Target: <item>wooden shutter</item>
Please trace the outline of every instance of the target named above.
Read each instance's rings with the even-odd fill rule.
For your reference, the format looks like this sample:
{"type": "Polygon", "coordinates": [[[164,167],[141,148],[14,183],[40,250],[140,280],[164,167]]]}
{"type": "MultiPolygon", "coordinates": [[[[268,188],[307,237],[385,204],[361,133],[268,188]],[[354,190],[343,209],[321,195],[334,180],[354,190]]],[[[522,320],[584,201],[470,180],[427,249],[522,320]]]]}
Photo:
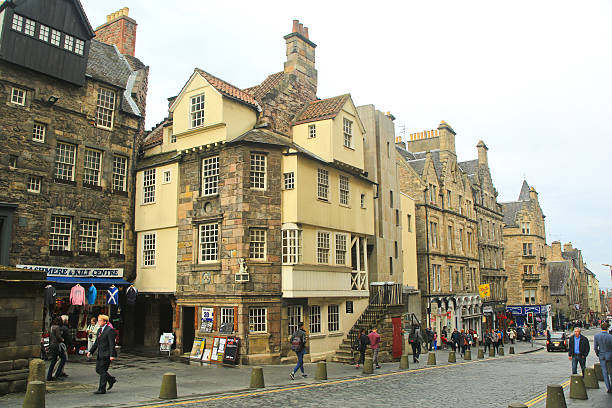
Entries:
{"type": "Polygon", "coordinates": [[[217,331],[219,316],[220,310],[218,306],[216,306],[212,309],[214,310],[213,315],[213,331],[217,331]]]}
{"type": "Polygon", "coordinates": [[[234,306],[234,332],[238,332],[238,307],[236,306],[234,306]]]}

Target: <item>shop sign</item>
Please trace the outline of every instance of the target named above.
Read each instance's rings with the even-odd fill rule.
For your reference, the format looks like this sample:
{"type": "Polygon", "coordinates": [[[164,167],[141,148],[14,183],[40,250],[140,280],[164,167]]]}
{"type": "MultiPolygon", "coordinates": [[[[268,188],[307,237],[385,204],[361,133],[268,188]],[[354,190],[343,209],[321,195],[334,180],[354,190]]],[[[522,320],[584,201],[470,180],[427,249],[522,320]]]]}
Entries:
{"type": "Polygon", "coordinates": [[[16,265],[17,268],[20,268],[38,271],[43,271],[47,273],[47,278],[52,277],[69,277],[92,278],[123,278],[123,268],[84,268],[66,267],[50,266],[28,265],[16,265]]]}
{"type": "Polygon", "coordinates": [[[214,308],[210,308],[202,307],[201,310],[201,324],[200,331],[208,333],[212,332],[213,326],[214,312],[214,308]]]}
{"type": "Polygon", "coordinates": [[[492,314],[493,312],[493,308],[490,306],[484,306],[483,309],[483,313],[485,313],[492,314]]]}
{"type": "Polygon", "coordinates": [[[481,298],[486,298],[490,297],[490,284],[486,283],[488,284],[483,284],[479,285],[479,293],[481,298]]]}

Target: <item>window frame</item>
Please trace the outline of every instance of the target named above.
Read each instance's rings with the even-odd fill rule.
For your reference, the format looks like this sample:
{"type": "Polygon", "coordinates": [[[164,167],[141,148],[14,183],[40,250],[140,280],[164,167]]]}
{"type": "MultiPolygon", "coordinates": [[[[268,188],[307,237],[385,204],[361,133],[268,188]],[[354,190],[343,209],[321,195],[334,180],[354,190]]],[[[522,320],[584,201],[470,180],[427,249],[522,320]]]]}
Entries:
{"type": "Polygon", "coordinates": [[[339,304],[329,304],[327,308],[328,314],[327,312],[328,322],[328,332],[331,333],[340,332],[340,311],[339,304]]]}
{"type": "Polygon", "coordinates": [[[11,29],[12,29],[19,32],[23,32],[24,21],[24,17],[14,12],[13,17],[11,24],[11,29]]]}
{"type": "Polygon", "coordinates": [[[61,141],[57,141],[54,165],[54,178],[58,180],[64,180],[74,182],[75,180],[75,170],[78,146],[74,144],[61,141]],[[65,177],[64,173],[69,173],[69,177],[65,177]],[[71,154],[69,156],[65,153],[71,154]],[[61,150],[63,146],[64,150],[61,150]],[[66,160],[70,158],[72,160],[66,160]]]}
{"type": "Polygon", "coordinates": [[[283,173],[283,189],[286,190],[290,190],[295,189],[295,173],[293,172],[287,172],[283,173]]]}
{"type": "MultiPolygon", "coordinates": [[[[113,155],[113,161],[112,174],[111,178],[112,186],[113,191],[127,192],[127,178],[128,158],[124,156],[120,155],[113,155]],[[121,188],[117,188],[118,185],[121,188]]],[[[144,179],[144,173],[143,175],[143,181],[144,179]]]]}
{"type": "Polygon", "coordinates": [[[24,34],[34,38],[36,37],[36,21],[30,19],[26,17],[24,19],[23,30],[24,34]]]}
{"type": "Polygon", "coordinates": [[[317,168],[317,199],[325,201],[329,201],[329,172],[327,169],[317,168]]]}
{"type": "Polygon", "coordinates": [[[61,47],[61,38],[62,34],[61,31],[51,28],[51,33],[49,42],[53,45],[57,47],[61,47]]]}
{"type": "Polygon", "coordinates": [[[156,168],[152,168],[143,170],[142,187],[142,205],[154,204],[156,201],[156,168]]]}
{"type": "Polygon", "coordinates": [[[227,323],[231,323],[233,328],[235,325],[235,319],[236,317],[234,311],[234,306],[222,306],[221,308],[220,306],[219,321],[219,326],[220,326],[227,323]]]}
{"type": "Polygon", "coordinates": [[[46,139],[46,124],[39,122],[35,121],[33,125],[32,132],[32,140],[35,142],[40,143],[44,143],[46,139]]]}
{"type": "Polygon", "coordinates": [[[263,153],[251,152],[250,155],[250,164],[249,168],[250,170],[249,175],[250,185],[250,189],[264,191],[267,189],[267,155],[263,153]]]}
{"type": "Polygon", "coordinates": [[[264,228],[249,228],[249,259],[264,261],[267,259],[267,230],[264,228]],[[260,239],[263,237],[263,240],[260,239]]]}
{"type": "Polygon", "coordinates": [[[350,177],[343,175],[339,175],[339,204],[345,206],[349,206],[350,202],[350,177]]]}
{"type": "Polygon", "coordinates": [[[288,331],[291,335],[297,330],[299,326],[298,326],[300,322],[303,322],[303,305],[290,305],[287,307],[288,317],[288,331]]]}
{"type": "Polygon", "coordinates": [[[327,231],[317,231],[316,242],[317,264],[323,264],[328,265],[330,264],[331,246],[331,232],[327,231]],[[326,257],[326,262],[321,262],[324,256],[326,257]],[[319,245],[323,243],[328,245],[325,247],[319,245]]]}
{"type": "Polygon", "coordinates": [[[115,222],[111,222],[109,232],[109,254],[124,254],[124,245],[125,227],[124,223],[115,222]],[[117,234],[117,231],[120,231],[120,238],[117,234]],[[115,249],[118,244],[118,250],[115,249]]]}
{"type": "Polygon", "coordinates": [[[268,333],[267,319],[268,315],[266,307],[249,307],[249,316],[248,314],[249,322],[249,333],[252,334],[264,333],[268,333]],[[263,330],[256,330],[255,327],[259,328],[263,328],[263,330]],[[254,312],[263,312],[263,314],[254,312]]]}
{"type": "Polygon", "coordinates": [[[316,124],[312,124],[308,125],[308,137],[309,139],[316,138],[317,134],[316,129],[316,124]]]}
{"type": "Polygon", "coordinates": [[[83,168],[83,184],[96,186],[100,186],[101,182],[102,167],[103,157],[103,152],[99,150],[87,147],[85,147],[83,157],[84,155],[83,168]],[[97,154],[97,162],[93,160],[97,154]]]}
{"type": "Polygon", "coordinates": [[[343,146],[352,149],[354,149],[353,138],[352,127],[353,121],[350,120],[346,118],[343,118],[343,146]]]}
{"type": "Polygon", "coordinates": [[[346,233],[335,233],[334,235],[335,237],[334,241],[335,250],[334,258],[336,266],[337,265],[347,266],[347,251],[348,243],[350,243],[350,239],[346,233]],[[344,258],[343,262],[340,262],[339,256],[342,256],[344,258]],[[340,241],[344,241],[344,247],[341,246],[342,242],[340,241]],[[339,241],[340,236],[342,238],[339,241]]]}
{"type": "Polygon", "coordinates": [[[100,220],[89,218],[83,218],[80,220],[79,231],[79,242],[78,247],[80,253],[98,253],[99,247],[99,228],[100,220]]]}
{"type": "Polygon", "coordinates": [[[302,229],[282,229],[282,264],[289,265],[298,264],[302,262],[302,229]]]}
{"type": "Polygon", "coordinates": [[[142,253],[142,267],[156,267],[157,232],[151,232],[143,233],[142,240],[141,255],[142,253]],[[146,241],[149,239],[149,242],[146,241]]]}
{"type": "Polygon", "coordinates": [[[190,128],[193,129],[198,128],[204,126],[205,116],[205,93],[201,93],[190,97],[190,117],[189,115],[190,123],[190,128]]]}
{"type": "Polygon", "coordinates": [[[50,251],[71,251],[72,245],[72,228],[73,218],[72,216],[56,215],[52,215],[50,220],[49,247],[50,251]],[[54,220],[58,221],[63,220],[64,226],[57,227],[56,225],[54,228],[54,220]],[[57,245],[58,243],[60,244],[66,240],[66,244],[61,246],[57,245]],[[53,232],[55,228],[56,232],[53,232]],[[68,233],[66,235],[66,229],[68,233]],[[56,243],[54,246],[54,240],[56,243]]]}
{"type": "Polygon", "coordinates": [[[321,314],[321,305],[309,305],[309,332],[312,334],[317,334],[322,333],[321,314]]]}
{"type": "Polygon", "coordinates": [[[51,30],[49,26],[43,24],[39,24],[39,32],[38,39],[41,41],[45,42],[49,42],[49,41],[51,30]]]}
{"type": "Polygon", "coordinates": [[[16,87],[12,87],[11,90],[11,103],[15,105],[21,106],[25,106],[27,97],[27,90],[20,88],[16,87]]]}
{"type": "Polygon", "coordinates": [[[172,180],[172,173],[171,169],[166,169],[168,170],[163,170],[162,175],[162,184],[170,184],[172,180]]]}
{"type": "Polygon", "coordinates": [[[41,190],[42,182],[42,177],[29,175],[26,187],[27,192],[36,194],[40,194],[41,190]],[[33,183],[34,184],[34,188],[32,188],[33,183]]]}
{"type": "Polygon", "coordinates": [[[114,125],[114,115],[117,103],[117,93],[112,89],[104,87],[98,87],[97,90],[96,109],[95,122],[96,127],[108,130],[112,130],[114,125]]]}
{"type": "Polygon", "coordinates": [[[201,196],[205,197],[218,195],[219,191],[219,184],[220,166],[219,155],[203,157],[201,163],[202,168],[201,189],[201,196]]]}
{"type": "Polygon", "coordinates": [[[219,254],[220,252],[220,225],[218,221],[198,224],[198,264],[215,263],[219,262],[220,258],[219,254]],[[214,232],[214,234],[202,234],[208,231],[214,232]],[[207,242],[203,239],[207,237],[211,238],[207,242]]]}

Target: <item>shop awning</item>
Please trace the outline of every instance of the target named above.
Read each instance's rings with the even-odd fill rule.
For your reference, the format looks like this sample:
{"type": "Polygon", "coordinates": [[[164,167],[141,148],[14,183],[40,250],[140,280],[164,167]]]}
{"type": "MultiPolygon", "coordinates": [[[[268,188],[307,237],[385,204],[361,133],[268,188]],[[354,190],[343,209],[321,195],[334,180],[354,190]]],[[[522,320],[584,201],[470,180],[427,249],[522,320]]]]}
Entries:
{"type": "Polygon", "coordinates": [[[81,277],[62,277],[48,276],[47,281],[70,284],[91,284],[112,285],[110,284],[119,285],[130,285],[131,283],[121,278],[103,278],[81,277]]]}

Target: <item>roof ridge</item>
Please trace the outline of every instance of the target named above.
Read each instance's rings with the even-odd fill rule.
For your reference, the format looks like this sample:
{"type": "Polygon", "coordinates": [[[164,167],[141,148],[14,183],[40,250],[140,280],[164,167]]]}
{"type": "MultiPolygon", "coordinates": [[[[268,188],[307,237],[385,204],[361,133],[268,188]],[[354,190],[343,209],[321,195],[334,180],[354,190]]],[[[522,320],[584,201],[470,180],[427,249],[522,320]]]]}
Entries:
{"type": "Polygon", "coordinates": [[[255,98],[251,94],[232,84],[200,68],[196,67],[194,71],[201,75],[218,91],[227,96],[238,100],[242,102],[257,108],[261,109],[255,98]],[[223,85],[231,89],[225,89],[217,84],[215,84],[215,81],[219,81],[223,85]],[[229,91],[234,91],[237,95],[231,94],[233,93],[229,91]]]}

